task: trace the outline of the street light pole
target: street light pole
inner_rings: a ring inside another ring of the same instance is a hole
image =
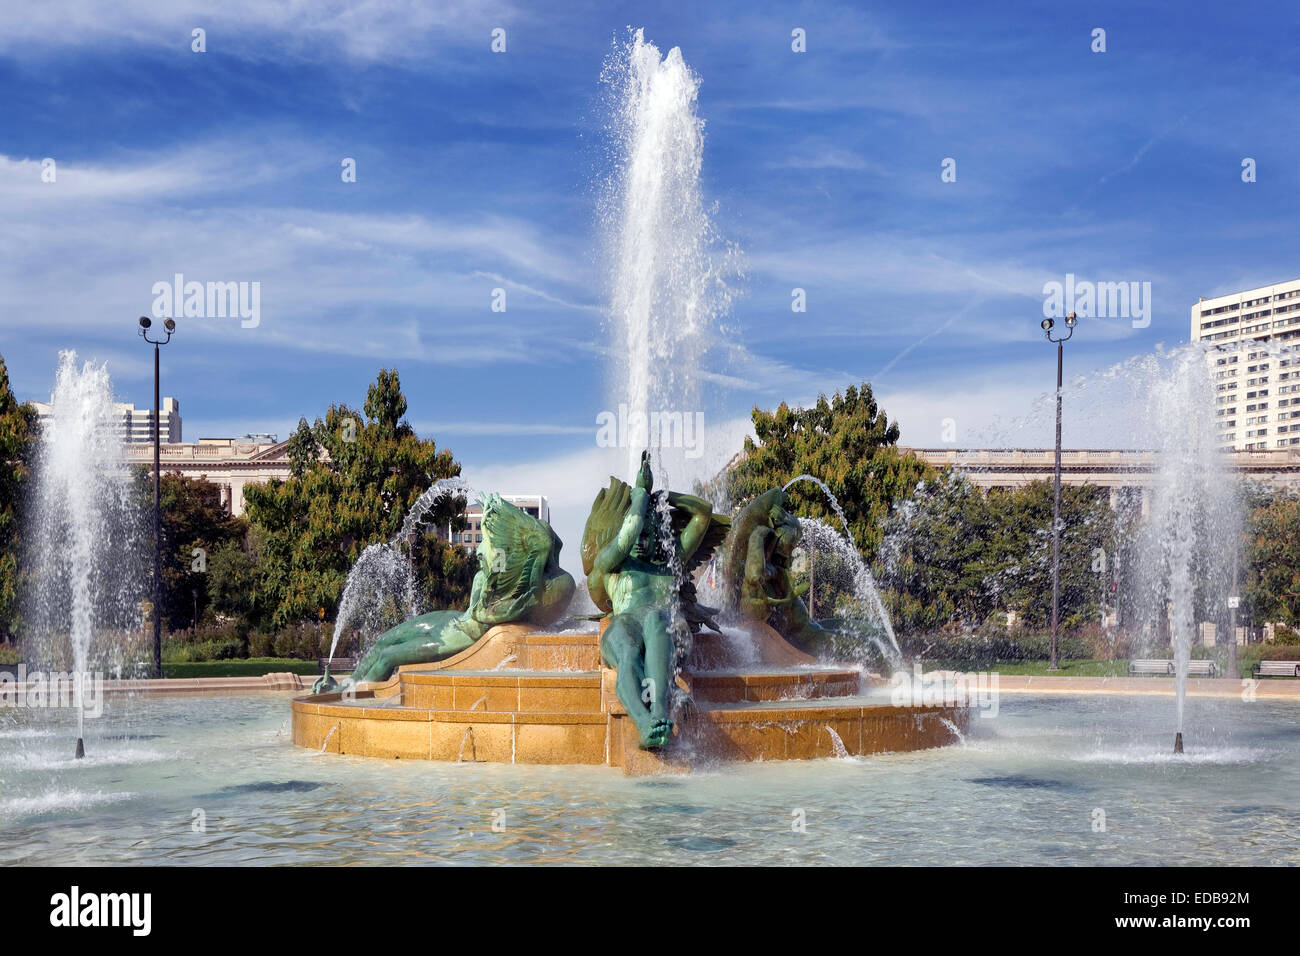
[[[1047,318],[1042,321],[1041,326],[1050,342],[1057,344],[1055,446],[1052,539],[1052,600],[1050,670],[1059,670],[1058,651],[1059,613],[1060,520],[1061,486],[1063,350],[1063,343],[1072,336],[1077,319],[1076,313],[1070,312],[1065,319],[1068,332],[1060,338],[1053,338],[1052,333],[1055,323],[1053,319]]]
[[[153,436],[154,451],[153,478],[154,569],[153,582],[153,677],[162,678],[161,651],[162,573],[161,542],[160,463],[160,366],[159,350],[161,345],[167,344],[176,327],[175,321],[171,318],[166,318],[163,323],[165,338],[157,339],[149,338],[152,320],[142,316],[139,320],[139,335],[154,346],[154,391]]]

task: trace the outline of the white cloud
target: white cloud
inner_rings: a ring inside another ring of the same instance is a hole
[[[438,0],[432,4],[415,0],[310,0],[226,0],[217,7],[202,0],[117,0],[110,6],[90,0],[47,0],[41,3],[0,5],[0,52],[18,56],[78,46],[132,45],[174,50],[189,56],[193,28],[205,29],[208,54],[255,58],[277,55],[308,59],[345,58],[370,61],[428,57],[432,51],[451,42],[463,43],[472,36],[487,51],[492,27],[511,25],[519,19],[514,5],[503,0]]]

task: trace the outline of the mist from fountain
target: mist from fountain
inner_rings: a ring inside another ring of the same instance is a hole
[[[848,602],[834,609],[834,618],[829,620],[823,616],[822,625],[847,637],[867,641],[892,672],[902,667],[902,655],[888,614],[868,565],[852,540],[821,520],[813,518],[799,518],[801,533],[800,547],[809,555],[816,574],[824,581],[831,568],[835,566],[844,580],[840,583]]]
[[[371,544],[365,548],[349,572],[340,601],[329,652],[329,661],[333,660],[340,635],[351,629],[357,630],[362,653],[371,639],[400,622],[422,613],[420,594],[409,551],[409,538],[420,530],[436,506],[448,497],[476,497],[477,493],[464,478],[454,477],[438,480],[421,494],[409,510],[398,533],[390,541]]]
[[[854,543],[842,506],[825,482],[813,475],[801,474],[787,482],[782,489],[786,490],[799,481],[809,481],[819,486],[839,520],[843,534],[837,534],[824,523],[813,519],[799,519],[803,533],[823,546],[831,549],[852,567],[854,596],[869,606],[889,642],[886,659],[895,668],[901,665],[901,654],[891,621],[869,567]]]
[[[1134,554],[1125,570],[1126,601],[1136,616],[1127,623],[1148,636],[1141,642],[1153,646],[1169,636],[1176,672],[1175,734],[1184,733],[1187,672],[1199,620],[1218,624],[1218,634],[1226,634],[1226,597],[1234,591],[1231,572],[1233,552],[1243,527],[1242,485],[1218,437],[1217,393],[1204,344],[1193,343],[1170,349],[1163,348],[1069,380],[1063,388],[1067,433],[1065,447],[1150,450],[1155,456],[1149,496],[1150,508],[1129,543]],[[1049,447],[1054,410],[1055,393],[1044,393],[1026,417],[996,423],[971,443],[991,447]],[[1247,343],[1258,359],[1277,358],[1282,348],[1271,343]],[[1210,359],[1232,355],[1235,347],[1208,350]]]
[[[51,670],[72,666],[79,741],[84,738],[84,684],[95,668],[120,675],[134,663],[130,635],[141,631],[140,597],[150,576],[142,574],[146,524],[121,447],[123,438],[107,367],[88,362],[79,369],[75,351],[62,351],[55,379],[50,416],[43,422],[34,471],[34,492],[24,530],[29,577],[24,596],[24,644],[29,660]]]

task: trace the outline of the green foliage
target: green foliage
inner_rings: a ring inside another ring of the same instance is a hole
[[[37,417],[31,405],[19,404],[10,389],[7,367],[0,356],[0,640],[12,638],[20,624],[18,607],[23,575],[19,560],[21,544],[20,535],[24,489],[29,483],[31,458],[38,435]]]
[[[1275,621],[1293,625],[1300,624],[1300,500],[1292,496],[1279,496],[1268,499],[1257,499],[1249,515],[1246,535],[1244,604],[1251,618],[1257,621]]]
[[[319,670],[317,661],[293,660],[271,657],[259,657],[246,659],[164,663],[164,677],[173,679],[184,678],[251,677],[262,676],[266,674],[287,672],[302,675],[315,675]]]
[[[171,630],[190,627],[202,619],[209,605],[209,585],[210,559],[214,552],[238,543],[247,531],[247,519],[231,517],[222,505],[220,487],[202,478],[192,478],[173,473],[164,473],[161,480],[160,495],[162,514],[162,550],[164,623]]]
[[[905,656],[929,660],[960,661],[966,664],[989,664],[1003,661],[1046,660],[1050,659],[1050,634],[1032,631],[1020,630],[1011,631],[983,631],[941,632],[924,634],[914,633],[900,638],[900,646]],[[1058,641],[1058,654],[1061,659],[1090,660],[1093,656],[1087,643],[1076,637],[1060,637]]]
[[[208,605],[211,611],[224,617],[236,619],[246,626],[254,620],[259,606],[259,593],[257,589],[260,571],[259,530],[250,527],[242,540],[226,539],[208,554],[206,584]]]
[[[316,619],[321,608],[327,617],[335,615],[348,570],[369,544],[390,540],[399,531],[404,515],[419,496],[439,479],[459,475],[460,467],[448,450],[438,450],[433,440],[421,440],[404,418],[407,407],[396,371],[382,370],[368,391],[362,412],[345,405],[331,405],[325,416],[309,427],[304,418],[288,444],[293,469],[290,479],[247,488],[245,494],[248,516],[257,530],[258,566],[253,617],[259,626],[279,631],[297,622]],[[429,533],[416,546],[416,570],[430,603],[452,605],[466,601],[475,569],[473,556]],[[443,500],[429,517],[431,527],[460,527],[464,499]]]
[[[891,614],[900,630],[931,630],[953,620],[970,624],[987,623],[998,611],[1014,611],[1023,625],[1040,629],[1051,622],[1051,566],[1052,484],[1038,481],[1017,489],[982,492],[963,476],[947,471],[921,487],[885,524],[886,539],[875,569]],[[1106,492],[1091,486],[1063,486],[1061,512],[1060,602],[1063,627],[1076,628],[1099,619],[1101,601],[1110,581],[1109,573],[1093,569],[1100,551],[1105,553],[1109,569],[1117,543],[1116,524]]]
[[[856,545],[865,554],[872,554],[881,539],[881,525],[895,503],[910,494],[920,480],[933,478],[935,470],[914,456],[897,450],[899,430],[877,406],[868,383],[827,400],[824,395],[809,409],[793,409],[783,402],[773,413],[754,408],[752,416],[758,443],[747,437],[743,454],[728,476],[728,491],[734,503],[742,505],[771,488],[781,486],[800,474],[810,474],[825,482],[842,506]],[[816,517],[837,528],[839,522],[824,494],[814,483],[802,482],[790,487],[788,510],[802,517]]]
[[[23,662],[25,658],[22,652],[16,645],[5,643],[0,643],[0,666],[11,666]]]
[[[1292,628],[1282,624],[1277,624],[1273,630],[1273,636],[1269,644],[1280,646],[1289,646],[1300,645],[1300,632]]]

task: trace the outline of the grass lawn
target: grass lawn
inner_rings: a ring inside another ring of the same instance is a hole
[[[316,660],[308,660],[277,658],[251,658],[214,661],[163,663],[164,678],[195,678],[260,676],[275,672],[287,672],[303,675],[315,675],[319,672]]]
[[[992,661],[975,662],[971,661],[924,661],[925,669],[951,669],[961,671],[988,671],[1008,675],[1028,675],[1094,677],[1127,676],[1128,660],[1063,660],[1059,662],[1060,670],[1050,671],[1048,660]]]

